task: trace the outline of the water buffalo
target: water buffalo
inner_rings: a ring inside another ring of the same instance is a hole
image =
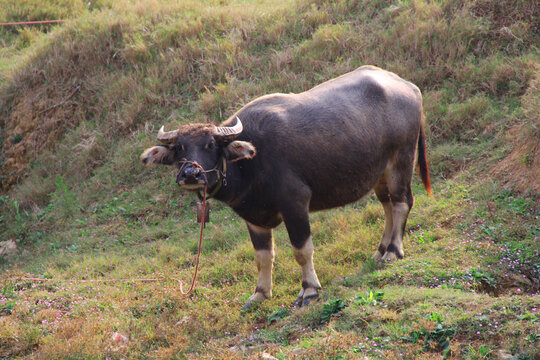
[[[377,260],[391,260],[404,257],[402,239],[407,218],[413,203],[411,184],[416,150],[418,146],[418,167],[425,188],[431,195],[431,188],[425,146],[421,92],[415,85],[402,79],[393,73],[371,66],[364,66],[299,94],[271,94],[256,99],[244,106],[220,126],[201,124],[181,125],[178,129],[165,132],[161,127],[157,138],[164,144],[146,149],[140,158],[144,164],[153,163],[178,166],[177,183],[186,190],[199,191],[206,185],[209,194],[228,205],[245,220],[256,254],[258,281],[254,294],[250,296],[247,305],[255,301],[261,301],[271,296],[274,253],[272,229],[284,222],[291,241],[295,258],[302,268],[302,286],[295,305],[302,306],[317,298],[321,286],[313,265],[313,246],[308,212],[338,207],[357,201],[373,190],[383,206],[385,215],[385,227],[381,242],[373,257]]]

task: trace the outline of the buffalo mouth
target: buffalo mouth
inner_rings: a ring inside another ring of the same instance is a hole
[[[207,184],[204,180],[200,180],[196,182],[187,182],[184,180],[178,181],[178,185],[183,189],[191,191],[195,191],[203,189]]]

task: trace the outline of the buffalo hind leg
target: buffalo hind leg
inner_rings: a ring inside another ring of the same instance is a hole
[[[302,269],[302,287],[294,304],[293,307],[299,307],[306,306],[319,297],[318,289],[322,289],[314,268],[313,261],[313,256],[314,248],[310,231],[309,217],[306,203],[305,207],[297,210],[282,211],[282,215],[292,244],[294,256],[296,260]]]
[[[374,189],[377,197],[381,203],[383,207],[385,215],[385,227],[381,241],[380,245],[373,255],[372,259],[379,262],[386,252],[386,251],[392,240],[393,220],[393,209],[388,188],[385,179],[381,178]]]
[[[242,309],[248,309],[253,303],[262,301],[272,296],[272,272],[274,257],[274,248],[273,243],[272,230],[260,227],[247,222],[246,221],[251,240],[255,249],[255,258],[258,271],[258,282],[254,294],[249,297],[247,302]]]
[[[388,187],[390,194],[390,200],[392,204],[392,231],[390,244],[387,246],[386,251],[380,260],[387,261],[403,258],[404,254],[403,247],[403,237],[408,216],[414,201],[411,188],[412,169],[414,161],[414,152],[405,152],[398,157],[398,161],[394,166],[388,177]]]
[[[392,230],[391,241],[389,245],[387,246],[385,254],[381,258],[382,261],[391,261],[396,259],[400,259],[404,257],[403,244],[402,240],[403,240],[404,231],[407,219],[410,209],[409,205],[404,202],[396,202],[392,204],[392,210],[393,226]]]
[[[377,197],[381,202],[383,206],[385,214],[385,227],[381,243],[379,247],[372,257],[375,260],[389,261],[403,258],[404,254],[403,247],[403,238],[408,215],[413,205],[413,198],[411,188],[411,182],[414,159],[414,149],[409,151],[402,151],[390,162],[374,188]]]

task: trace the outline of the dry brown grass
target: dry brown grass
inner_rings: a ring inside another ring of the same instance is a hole
[[[173,109],[190,107],[217,122],[258,95],[272,91],[297,92],[366,63],[383,66],[420,85],[429,98],[429,88],[453,78],[463,84],[458,91],[462,105],[451,104],[448,114],[433,117],[428,104],[428,116],[435,129],[434,139],[447,139],[463,126],[474,136],[483,127],[480,117],[486,106],[481,95],[471,100],[464,100],[480,91],[499,97],[507,95],[507,83],[514,96],[523,93],[531,72],[530,60],[506,60],[496,56],[480,65],[467,61],[470,53],[492,53],[486,46],[486,34],[495,30],[485,20],[488,15],[500,18],[488,4],[480,1],[472,3],[450,2],[442,4],[413,1],[408,5],[387,6],[382,2],[376,4],[356,3],[298,2],[292,9],[272,6],[267,13],[257,13],[257,5],[235,6],[209,2],[205,9],[191,2],[124,1],[101,4],[102,10],[85,16],[60,28],[30,54],[25,62],[14,71],[3,100],[10,111],[5,113],[3,191],[27,176],[27,164],[45,149],[55,153],[55,144],[84,120],[96,123],[107,141],[101,142],[100,149],[111,145],[113,136],[126,136],[150,119],[167,117]],[[61,103],[77,82],[82,82],[81,90],[71,101],[39,116],[39,112]],[[88,176],[99,164],[100,158],[94,154],[81,173]],[[516,19],[516,23],[530,21],[527,13]],[[19,98],[8,95],[22,92],[31,95]],[[127,14],[120,19],[116,13],[121,10]],[[189,102],[201,98],[194,108]],[[86,154],[77,159],[86,164]],[[523,1],[520,8],[529,9]]]
[[[505,186],[514,188],[523,193],[531,192],[534,193],[540,193],[540,119],[540,89],[539,85],[540,74],[538,64],[532,68],[535,70],[533,79],[520,86],[527,88],[521,98],[523,109],[522,115],[518,118],[512,119],[516,122],[504,136],[507,143],[511,146],[510,153],[501,161],[496,164],[490,169],[489,174],[499,179]]]
[[[538,8],[534,1],[522,0],[504,0],[495,2],[487,0],[477,0],[473,2],[472,12],[477,16],[488,18],[491,29],[495,30],[492,35],[508,39],[520,34],[523,37],[519,38],[524,41],[534,41],[534,37],[529,36],[535,33],[537,37],[540,32],[540,19],[538,16]],[[515,34],[511,32],[513,30],[518,32]],[[524,31],[518,29],[528,29]],[[505,27],[509,30],[504,30]]]

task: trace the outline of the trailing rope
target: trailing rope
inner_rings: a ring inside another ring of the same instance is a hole
[[[5,26],[22,25],[26,25],[45,24],[56,23],[60,23],[68,21],[69,20],[46,20],[44,21],[36,21],[18,22],[0,23],[0,26]]]
[[[166,278],[153,278],[147,279],[143,278],[127,279],[58,279],[54,279],[30,277],[17,277],[18,280],[37,282],[45,281],[52,282],[73,282],[77,283],[92,282],[158,282],[167,279],[176,280],[179,284],[181,293],[186,296],[190,294],[194,288],[200,262],[200,257],[202,245],[203,232],[205,224],[204,213],[205,215],[206,207],[207,184],[205,184],[202,202],[202,211],[203,217],[201,223],[200,234],[196,259],[195,271],[192,278],[191,285],[186,293],[183,289],[183,284],[181,280],[172,277]],[[196,162],[190,162],[195,166],[203,170],[204,174],[204,168]]]
[[[203,234],[203,230],[205,225],[205,220],[204,216],[206,209],[206,201],[207,185],[205,185],[203,198],[202,205],[202,211],[203,217],[201,221],[200,235],[197,254],[196,259],[196,263],[195,270],[189,290],[186,292],[183,291],[183,285],[181,281],[177,280],[179,284],[180,288],[180,292],[184,295],[189,295],[192,291],[194,287],[199,266],[200,255],[201,251]]]
[[[168,278],[145,278],[123,279],[55,279],[47,278],[25,277],[16,277],[12,279],[24,281],[40,282],[44,281],[47,282],[71,282],[75,283],[96,282],[153,282],[162,281]],[[169,279],[180,281],[174,278]]]

